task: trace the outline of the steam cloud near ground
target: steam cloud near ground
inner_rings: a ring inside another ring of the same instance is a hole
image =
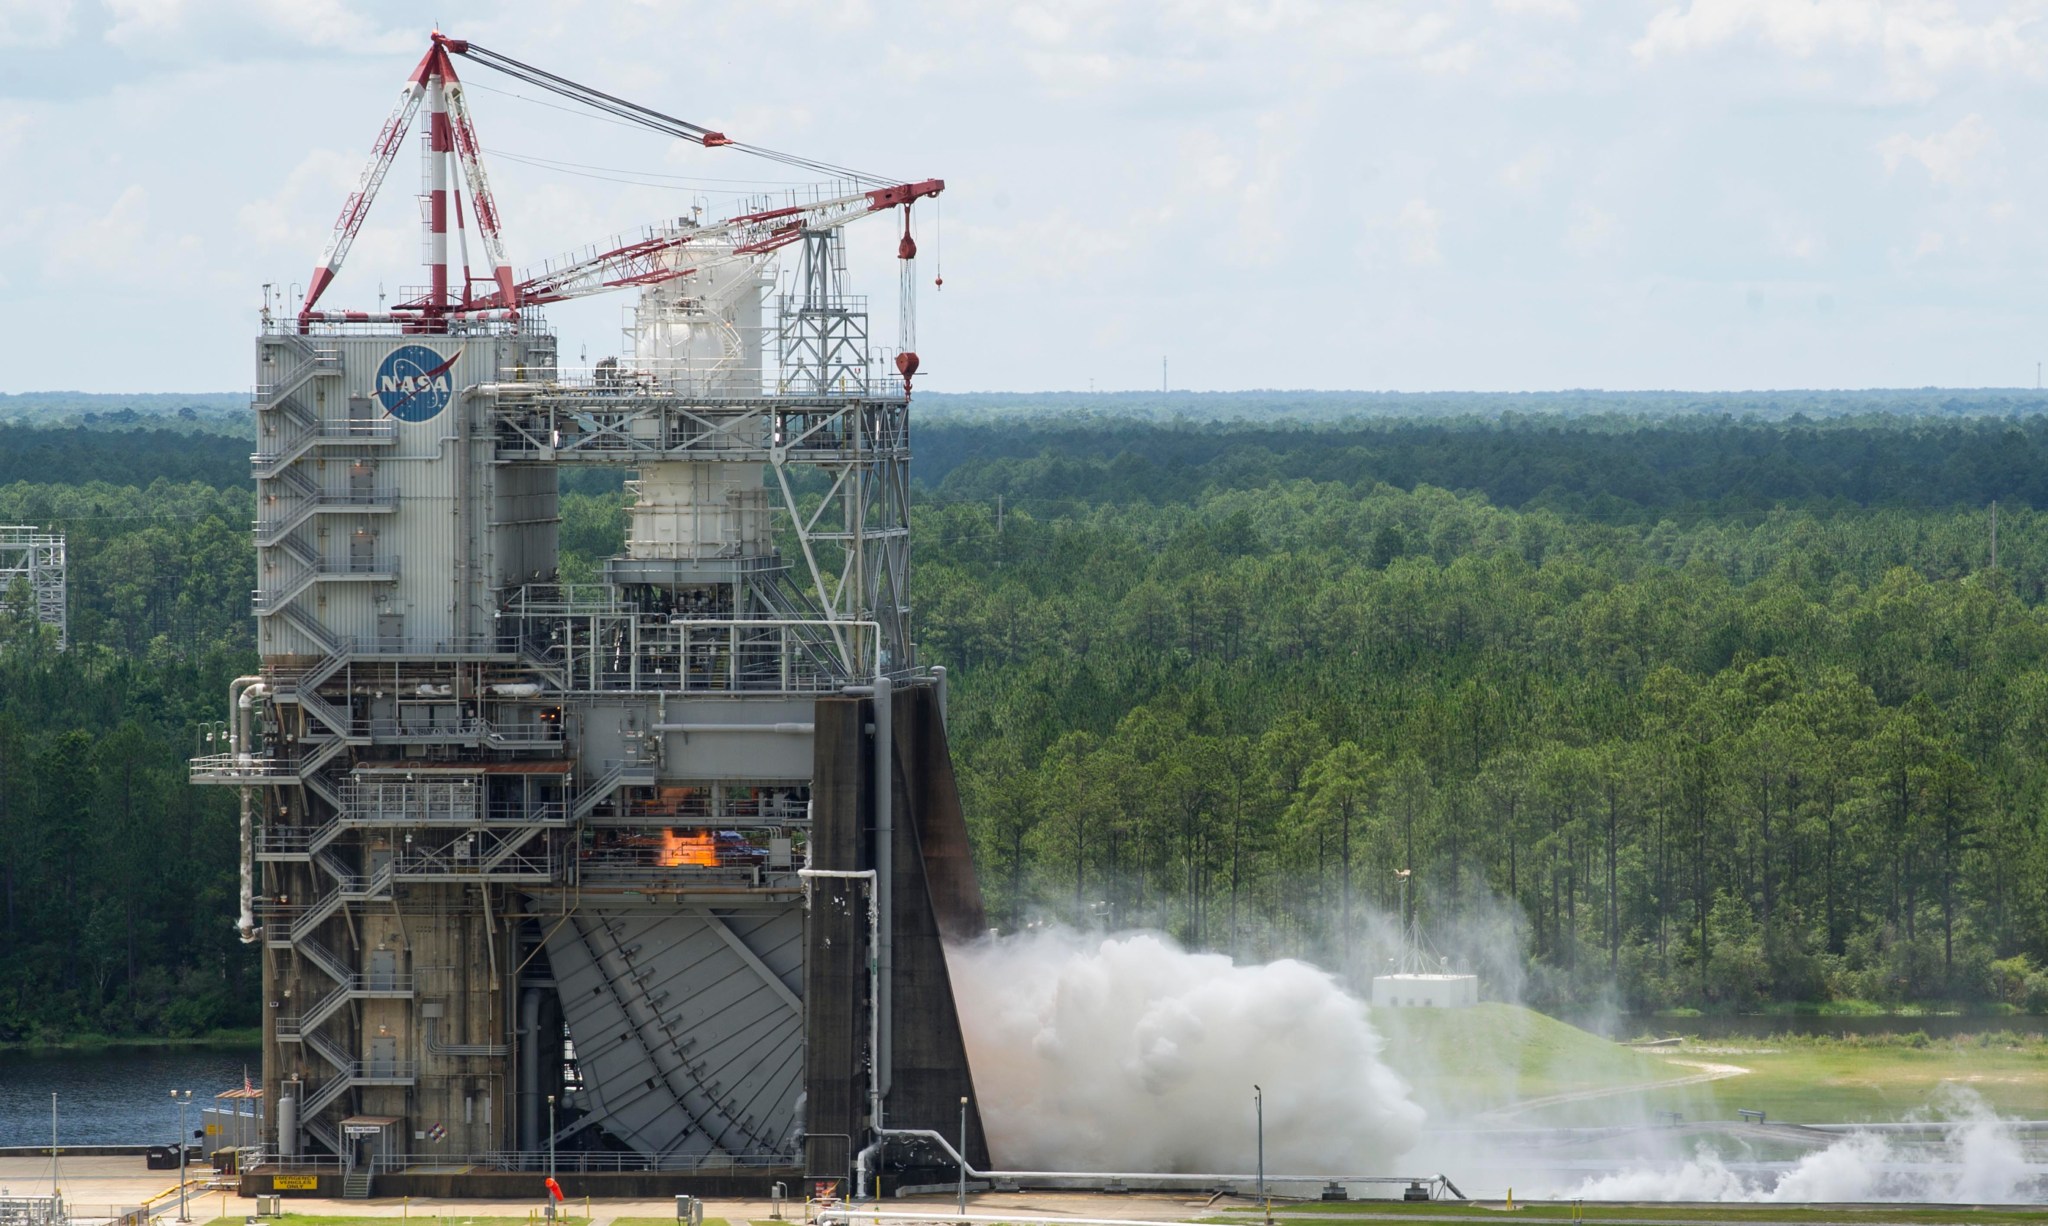
[[[1380,1174],[1418,1138],[1425,1116],[1402,1079],[1381,1060],[1382,1040],[1370,1023],[1366,1006],[1324,971],[1295,960],[1240,966],[1224,955],[1192,953],[1153,933],[1088,934],[1054,926],[952,949],[949,964],[991,1148],[1010,1169],[1249,1173],[1256,1146],[1253,1085],[1263,1085],[1267,1170],[1300,1174]]]
[[[1380,1058],[1384,1045],[1363,1003],[1330,974],[1299,960],[1240,966],[1224,955],[1189,952],[1160,934],[1084,932],[1053,926],[952,948],[948,962],[991,1148],[1001,1168],[1069,1171],[1250,1173],[1256,1146],[1251,1086],[1265,1087],[1266,1167],[1273,1175],[1388,1175],[1422,1139],[1426,1113],[1410,1085]],[[1546,1199],[1751,1202],[1854,1201],[2016,1202],[2040,1196],[2048,1167],[2030,1161],[2018,1135],[1973,1093],[1958,1089],[1937,1106],[1945,1137],[1933,1145],[1855,1133],[1780,1170],[1738,1169],[1703,1147],[1691,1159],[1616,1158],[1617,1172],[1551,1187]],[[1450,1160],[1475,1192],[1529,1157],[1484,1151],[1451,1120],[1452,1132],[1433,1136],[1425,1161]]]
[[[1770,1176],[1744,1176],[1708,1150],[1676,1166],[1646,1166],[1587,1180],[1557,1197],[1612,1201],[1841,1202],[1872,1201],[1982,1204],[2023,1202],[2037,1197],[2043,1168],[2028,1161],[2018,1135],[1974,1093],[1956,1089],[1944,1104],[1949,1118],[1942,1143],[1926,1147],[1895,1143],[1872,1133],[1853,1134],[1796,1162],[1790,1169]]]

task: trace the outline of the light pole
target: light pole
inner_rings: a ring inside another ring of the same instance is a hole
[[[962,1096],[960,1100],[959,1153],[958,1213],[964,1217],[967,1173],[967,1110],[970,1100],[967,1096]]]
[[[547,1096],[549,1117],[548,1136],[548,1175],[549,1195],[547,1203],[547,1216],[552,1219],[555,1215],[555,1207],[556,1203],[554,1197],[555,1173],[556,1096],[551,1094]]]
[[[1270,1223],[1270,1203],[1267,1199],[1264,1165],[1263,1126],[1263,1102],[1262,1087],[1254,1084],[1257,1146],[1257,1174],[1258,1194],[1262,1204],[1266,1205],[1267,1219]]]
[[[180,1181],[179,1185],[180,1207],[178,1222],[183,1223],[192,1222],[188,1212],[186,1187],[187,1129],[187,1108],[192,1099],[192,1091],[173,1089],[170,1093],[179,1110],[179,1130],[177,1140]]]

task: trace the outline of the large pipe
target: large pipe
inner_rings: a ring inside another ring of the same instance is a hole
[[[886,1097],[892,1087],[893,1059],[893,722],[892,682],[887,676],[877,675],[874,687],[874,774],[876,906],[879,916],[875,937],[875,958],[878,993],[878,1045],[875,1051],[879,1097]],[[885,1122],[878,1110],[872,1124],[879,1131]]]
[[[238,871],[239,879],[238,883],[239,909],[237,925],[239,940],[244,944],[253,944],[260,938],[261,930],[254,913],[253,826],[251,788],[244,786],[239,789],[239,831],[240,841]]]
[[[520,1004],[520,1092],[518,1101],[517,1148],[531,1152],[541,1147],[541,1108],[542,1104],[540,1022],[543,1000],[541,987],[527,987],[522,993]]]
[[[254,913],[254,837],[251,788],[239,787],[239,908],[237,931],[242,944],[251,944],[259,940],[260,932]],[[230,753],[234,762],[245,763],[252,759],[248,749],[252,696],[267,689],[261,675],[237,677],[230,685]]]
[[[736,722],[692,722],[688,723],[666,723],[653,725],[652,730],[656,732],[709,733],[713,732],[732,733],[764,732],[788,735],[811,735],[815,730],[815,724],[810,722],[746,723]]]
[[[924,1129],[882,1129],[882,1136],[926,1140],[935,1144],[971,1177],[984,1180],[1033,1181],[1052,1179],[1118,1181],[1196,1181],[1202,1183],[1255,1183],[1259,1177],[1252,1173],[1230,1173],[982,1170],[972,1167],[942,1133]],[[1269,1174],[1265,1176],[1267,1184],[1280,1182],[1353,1183],[1426,1183],[1443,1176],[1394,1176],[1374,1174]],[[1005,1215],[1000,1221],[1013,1222],[1021,1219]]]
[[[249,691],[266,689],[264,678],[258,674],[234,678],[229,687],[229,750],[238,764],[245,764],[250,761],[251,713],[253,698]]]

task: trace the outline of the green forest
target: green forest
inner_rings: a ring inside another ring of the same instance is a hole
[[[1219,407],[1210,420],[956,403],[918,427],[913,591],[920,652],[951,672],[953,739],[985,890],[1005,929],[1053,919],[1158,929],[1240,957],[1306,956],[1361,979],[1381,970],[1401,918],[1412,915],[1443,956],[1481,971],[1489,992],[1556,1009],[2048,1008],[2048,423],[2008,396],[1888,395],[1773,409],[1694,396],[1694,411],[1535,412],[1519,397],[1463,397],[1456,412],[1277,420]],[[98,418],[0,426],[0,521],[62,528],[70,537],[72,649],[62,652],[17,613],[0,611],[0,1042],[89,1033],[179,1035],[254,1023],[257,962],[233,935],[233,799],[184,784],[184,770],[232,677],[251,667],[248,446],[222,431]],[[625,494],[614,485],[573,483],[563,502],[566,565],[580,571],[619,547]]]

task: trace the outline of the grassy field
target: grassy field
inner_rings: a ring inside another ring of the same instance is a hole
[[[1699,1223],[1797,1223],[1801,1224],[1846,1223],[1855,1226],[1958,1226],[1981,1223],[1994,1226],[2045,1221],[2042,1211],[1920,1207],[1902,1204],[1810,1205],[1585,1204],[1579,1207],[1569,1203],[1518,1204],[1511,1214],[1498,1202],[1436,1202],[1409,1205],[1395,1200],[1276,1208],[1274,1218],[1301,1221],[1332,1218],[1412,1217],[1437,1220],[1522,1221],[1662,1223],[1684,1226]],[[1204,1219],[1220,1226],[1239,1226],[1264,1220],[1256,1211]]]
[[[1387,1036],[1386,1060],[1405,1076],[1432,1117],[1476,1115],[1505,1110],[1529,1101],[1674,1080],[1697,1071],[1679,1067],[1662,1058],[1622,1046],[1534,1011],[1506,1004],[1486,1003],[1467,1010],[1375,1010],[1373,1020]]]
[[[1407,1077],[1434,1120],[1474,1119],[1503,1126],[1553,1126],[1654,1121],[1660,1112],[1677,1112],[1689,1120],[1735,1120],[1739,1109],[1762,1110],[1773,1120],[1794,1123],[1847,1123],[1900,1120],[1939,1106],[1958,1088],[1973,1091],[2001,1115],[2048,1119],[2048,1040],[2028,1035],[1931,1041],[1921,1037],[1851,1040],[1781,1037],[1759,1040],[1688,1041],[1674,1046],[1635,1050],[1517,1006],[1485,1004],[1471,1010],[1379,1010],[1373,1016],[1388,1036],[1387,1060]]]
[[[68,1033],[60,1039],[40,1039],[0,1041],[0,1052],[48,1053],[121,1049],[167,1049],[182,1048],[205,1049],[255,1049],[261,1046],[262,1032],[260,1028],[215,1030],[197,1036],[175,1037],[124,1037],[85,1033]]]
[[[1640,1096],[1648,1110],[1690,1110],[1689,1118],[1733,1118],[1740,1107],[1765,1111],[1772,1120],[1794,1123],[1836,1123],[1898,1120],[1940,1104],[1957,1089],[1973,1092],[2001,1115],[2048,1119],[2048,1044],[2036,1039],[1980,1043],[1974,1040],[1932,1041],[1925,1046],[1852,1044],[1794,1038],[1747,1042],[1718,1041],[1683,1044],[1676,1055],[1749,1068],[1749,1073],[1674,1092],[1652,1090]]]
[[[423,1223],[451,1223],[455,1226],[529,1226],[537,1219],[526,1216],[478,1216],[415,1210],[402,1219],[396,1215],[377,1216],[317,1215],[288,1213],[278,1217],[257,1219],[267,1226],[391,1226],[402,1221],[419,1221]],[[556,1226],[586,1226],[590,1219],[582,1216],[561,1216],[554,1219]],[[215,1218],[205,1226],[244,1226],[244,1217],[238,1216]],[[664,1226],[674,1226],[674,1217],[664,1219],[623,1219],[627,1221],[659,1221]]]

